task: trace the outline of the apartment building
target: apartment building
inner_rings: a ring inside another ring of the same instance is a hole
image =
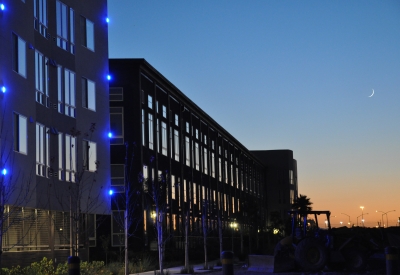
[[[96,214],[106,213],[109,209],[106,188],[109,184],[109,157],[108,68],[108,45],[107,0],[1,0],[0,8],[0,164],[2,173],[0,178],[2,215],[0,221],[3,225],[2,238],[2,265],[23,264],[38,260],[45,256],[54,260],[65,261],[69,255],[79,255],[83,260],[88,254],[88,246],[96,246]]]
[[[154,223],[157,204],[154,200],[154,188],[162,190],[162,196],[166,234],[172,236],[168,246],[172,248],[182,249],[186,220],[189,224],[192,249],[199,245],[203,230],[202,219],[211,235],[216,235],[220,227],[226,239],[223,249],[231,249],[231,236],[237,244],[240,232],[248,235],[264,226],[266,215],[265,169],[262,162],[255,157],[235,138],[154,68],[145,59],[110,59],[110,73],[112,78],[110,82],[111,164],[111,182],[113,191],[117,199],[113,200],[113,216],[121,216],[120,212],[126,209],[126,203],[121,203],[126,197],[125,191],[129,186],[138,196],[134,200],[136,214],[142,217],[135,229],[135,247],[155,249]],[[114,225],[112,232],[113,246],[121,245],[123,230],[122,226]],[[255,218],[260,222],[255,225]],[[196,235],[199,238],[196,245]],[[235,251],[240,248],[236,245]]]

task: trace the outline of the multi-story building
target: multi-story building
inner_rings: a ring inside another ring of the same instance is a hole
[[[82,243],[95,244],[95,215],[107,211],[107,204],[100,205],[109,199],[103,193],[109,183],[109,140],[107,135],[109,131],[108,94],[108,49],[107,0],[1,0],[0,12],[0,163],[2,174],[0,180],[0,204],[5,213],[0,218],[2,225],[1,237],[3,265],[22,264],[46,257],[60,261],[66,260],[68,255],[76,254],[79,246],[79,256],[85,258],[87,249]]]
[[[265,187],[266,183],[264,165],[230,134],[147,62],[143,59],[111,59],[109,65],[112,78],[110,84],[111,160],[111,184],[115,193],[122,192],[120,198],[125,199],[124,191],[129,185],[139,196],[138,201],[134,203],[136,213],[144,217],[134,229],[140,228],[135,232],[135,247],[141,249],[147,246],[152,248],[154,244],[153,228],[154,214],[157,203],[155,203],[151,183],[155,181],[161,182],[165,213],[165,225],[168,236],[173,236],[170,246],[182,249],[185,218],[188,212],[192,248],[196,241],[193,237],[202,232],[202,218],[206,223],[211,235],[221,229],[228,238],[224,249],[231,249],[231,233],[224,232],[257,232],[257,224],[259,228],[264,226],[266,214],[266,196]],[[113,226],[113,245],[119,245],[123,231],[119,226]],[[124,204],[114,203],[113,216],[120,216],[119,212],[125,209]],[[138,244],[143,239],[142,245]]]
[[[297,164],[297,162],[293,157],[293,150],[259,150],[253,151],[250,152],[259,159],[260,159],[266,168],[266,179],[268,184],[266,185],[267,195],[266,199],[267,201],[267,206],[269,214],[272,212],[277,211],[280,213],[282,218],[286,217],[287,211],[291,209],[291,205],[298,196]]]

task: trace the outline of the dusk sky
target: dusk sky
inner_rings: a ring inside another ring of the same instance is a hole
[[[109,12],[109,58],[144,58],[173,84],[250,150],[291,149],[298,164],[299,193],[310,197],[315,210],[331,210],[333,217],[332,222],[335,227],[342,221],[347,223],[349,214],[352,223],[357,224],[356,217],[362,214],[360,206],[364,206],[365,226],[376,226],[382,215],[374,211],[397,211],[388,213],[389,225],[395,225],[400,214],[400,1],[269,1],[205,0],[199,1],[108,0]]]

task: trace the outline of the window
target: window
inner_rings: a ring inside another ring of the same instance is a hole
[[[94,51],[94,26],[93,22],[82,16],[81,17],[81,33],[82,45],[91,50]]]
[[[294,184],[293,171],[294,170],[289,170],[289,182],[290,184]]]
[[[123,88],[121,87],[110,87],[109,92],[109,100],[112,101],[123,101]]]
[[[97,145],[95,142],[83,140],[83,162],[85,170],[89,171],[94,172],[97,170]]]
[[[190,167],[190,142],[189,137],[185,137],[185,145],[186,165]]]
[[[75,90],[76,84],[75,73],[67,69],[64,69],[64,79],[61,78],[63,77],[62,71],[62,67],[58,66],[58,111],[61,113],[65,113],[65,115],[72,117],[76,117],[75,108],[76,108],[75,103]],[[62,81],[64,80],[64,85],[62,85]],[[64,96],[62,95],[64,91]]]
[[[184,181],[183,192],[183,196],[184,202],[187,202],[187,183],[185,179]]]
[[[144,146],[146,145],[145,140],[145,112],[142,108],[142,122],[141,120],[142,124],[142,145]]]
[[[199,138],[199,133],[197,128],[195,131],[196,140],[197,139]]]
[[[218,176],[219,181],[222,181],[222,167],[221,158],[218,159],[219,163],[219,167],[218,174],[219,178]]]
[[[153,109],[153,107],[152,96],[148,95],[148,108]]]
[[[21,76],[26,77],[26,42],[18,36],[17,35],[13,33],[12,35],[13,49],[12,55],[13,65],[13,70],[21,75]]]
[[[125,184],[125,165],[121,164],[111,164],[111,186],[124,186]]]
[[[56,1],[56,5],[57,27],[57,46],[73,54],[75,53],[74,29],[74,10],[70,8],[70,9],[64,4],[60,1]]]
[[[175,114],[175,125],[178,126],[179,126],[179,118],[177,114]]]
[[[88,79],[84,78],[82,78],[82,89],[83,103],[83,107],[93,111],[96,111],[96,104],[95,87],[95,83],[92,81]]]
[[[211,154],[211,175],[214,179],[215,177],[215,156],[213,152]]]
[[[167,156],[167,127],[165,122],[161,122],[161,132],[162,152],[163,155]]]
[[[47,106],[49,106],[47,104],[49,93],[48,89],[49,69],[48,58],[45,58],[40,52],[36,51],[35,52],[35,77],[36,97],[36,101],[41,104]]]
[[[157,119],[156,122],[156,131],[157,147],[157,152],[160,153],[160,144],[159,135],[160,137],[159,130],[159,119]]]
[[[178,161],[179,161],[179,132],[176,130],[174,130],[174,147],[175,151],[174,152],[175,160]]]
[[[208,174],[208,152],[206,148],[204,148],[204,155],[203,159],[204,161],[203,166],[203,170],[204,174]]]
[[[36,175],[46,177],[48,176],[47,172],[50,164],[49,151],[50,129],[45,127],[45,126],[38,123],[36,123]]]
[[[173,175],[171,175],[171,199],[175,200],[176,199],[175,192],[175,187],[176,189],[175,182],[175,176]]]
[[[163,105],[162,108],[162,115],[165,119],[167,117],[167,113],[166,106]]]
[[[75,182],[76,161],[76,137],[66,134],[65,137],[65,177],[66,181]]]
[[[193,204],[197,204],[197,195],[196,190],[197,192],[196,187],[196,183],[193,183]]]
[[[152,114],[148,114],[148,121],[149,137],[149,149],[153,149],[154,145],[154,138],[153,121],[153,116]]]
[[[58,164],[59,169],[57,170],[59,170],[58,177],[59,175],[59,180],[64,180],[64,159],[65,161],[64,152],[64,141],[63,134],[59,132],[58,137],[58,160],[59,166]]]
[[[228,165],[226,159],[224,163],[225,163],[225,172],[224,170],[225,183],[228,184]]]
[[[196,141],[195,146],[195,166],[196,170],[198,170],[199,172],[200,168],[200,163],[199,158],[200,160],[199,153],[199,145]]]
[[[34,29],[36,30],[45,37],[47,36],[47,0],[34,0]]]
[[[27,118],[19,114],[15,113],[14,114],[14,151],[24,154],[27,154]]]
[[[122,107],[110,107],[110,128],[112,135],[110,142],[110,144],[124,144],[124,119],[123,121],[124,113],[124,108]]]
[[[189,133],[190,133],[190,127],[189,122],[186,122],[186,132]]]

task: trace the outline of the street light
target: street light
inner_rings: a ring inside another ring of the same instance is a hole
[[[230,227],[232,228],[232,237],[231,235],[232,239],[231,237],[232,245],[232,251],[234,251],[234,231],[237,229],[238,225],[235,221],[234,221],[230,223]]]
[[[358,218],[361,217],[362,217],[362,222],[364,226],[364,221],[363,216],[365,214],[361,214],[362,215],[357,216],[357,227],[358,225]],[[365,215],[368,215],[370,213],[366,213]]]
[[[383,216],[386,215],[387,220],[386,227],[388,227],[388,217],[387,213],[396,211],[397,210],[392,210],[385,212],[376,210],[376,212],[380,212],[383,213],[382,216],[381,221],[383,225],[383,227],[385,227],[383,223]]]
[[[348,223],[349,227],[351,223],[350,219],[350,216],[348,214],[342,213],[341,214],[348,216]]]
[[[360,207],[362,210],[362,220],[364,220],[363,217],[363,212],[364,206],[360,206]],[[363,225],[364,227],[364,222]]]

